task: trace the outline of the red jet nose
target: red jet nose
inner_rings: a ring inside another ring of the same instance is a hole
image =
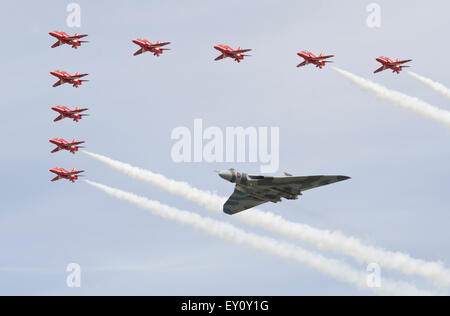
[[[54,76],[57,76],[57,73],[55,71],[51,71],[50,74]]]
[[[131,41],[134,43],[137,44],[141,43],[140,42],[140,41],[136,39],[135,39]]]

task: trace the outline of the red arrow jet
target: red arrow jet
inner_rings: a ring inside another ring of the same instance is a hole
[[[160,43],[159,41],[153,44],[147,40],[141,39],[135,39],[131,41],[141,47],[141,48],[133,54],[135,56],[143,53],[146,51],[148,51],[159,57],[165,50],[171,50],[167,48],[161,48],[161,47],[169,44],[172,42],[164,42]]]
[[[85,148],[82,146],[77,146],[86,142],[82,141],[76,143],[75,139],[71,142],[70,143],[67,141],[63,139],[50,139],[49,142],[52,143],[57,146],[55,149],[50,152],[53,153],[57,152],[61,150],[65,150],[70,151],[73,155],[80,148]]]
[[[390,69],[395,73],[399,74],[401,70],[405,67],[411,67],[409,66],[402,65],[403,64],[412,61],[411,59],[399,61],[398,57],[395,62],[389,58],[385,57],[380,57],[376,58],[376,60],[382,64],[382,66],[374,71],[374,73],[377,73],[387,69]]]
[[[81,46],[81,43],[86,43],[89,41],[84,41],[78,40],[85,37],[89,35],[85,34],[80,36],[77,32],[72,36],[71,36],[64,32],[57,31],[53,31],[48,34],[52,36],[56,38],[57,38],[58,41],[51,46],[51,48],[54,48],[59,46],[63,44],[67,44],[73,46],[71,47],[77,49],[78,46]]]
[[[66,72],[58,70],[54,70],[56,71],[51,71],[50,74],[55,76],[59,79],[54,85],[53,83],[53,87],[56,87],[62,84],[67,83],[71,84],[76,88],[84,82],[90,80],[83,80],[79,79],[81,78],[88,75],[89,74],[79,74],[78,71],[75,75],[71,75]]]
[[[51,108],[51,109],[59,113],[60,115],[54,119],[54,122],[67,118],[73,119],[73,121],[78,122],[83,116],[87,116],[89,114],[79,114],[89,109],[87,108],[79,109],[77,106],[74,110],[70,110],[68,107],[62,106],[55,106]]]
[[[297,67],[301,67],[306,65],[309,64],[313,64],[317,67],[321,69],[323,69],[321,68],[327,64],[325,63],[330,63],[333,61],[329,61],[323,60],[329,58],[334,57],[334,55],[330,55],[324,56],[320,52],[319,56],[315,56],[312,52],[302,51],[297,53],[297,55],[305,59],[304,60],[303,62],[297,65]]]
[[[242,60],[243,60],[245,56],[252,56],[243,54],[252,50],[250,49],[241,49],[241,47],[239,47],[235,50],[230,47],[231,46],[223,45],[215,45],[214,48],[222,53],[221,54],[213,60],[217,61],[228,57],[233,59],[237,62],[239,63],[241,59]]]
[[[62,168],[53,168],[49,170],[49,171],[56,174],[57,176],[54,178],[50,180],[52,181],[56,181],[62,179],[66,179],[74,183],[81,175],[78,174],[84,172],[84,170],[79,170],[78,172],[75,168],[70,171],[70,172]]]

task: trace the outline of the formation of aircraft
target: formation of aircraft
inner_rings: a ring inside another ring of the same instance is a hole
[[[54,48],[64,44],[71,45],[73,49],[74,48],[77,49],[82,43],[86,43],[89,41],[83,41],[79,39],[89,36],[87,34],[81,35],[80,36],[77,32],[72,36],[71,36],[64,32],[58,31],[52,31],[48,33],[57,39],[57,43],[56,41],[50,48]]]
[[[135,39],[131,41],[140,46],[140,49],[133,54],[135,56],[143,53],[147,51],[153,53],[154,56],[158,56],[159,57],[164,51],[169,50],[171,50],[168,48],[161,48],[171,43],[169,42],[164,42],[160,43],[158,40],[156,43],[152,43],[147,40],[141,39]]]
[[[64,32],[58,31],[52,31],[48,34],[58,40],[50,48],[55,48],[64,44],[69,45],[73,48],[77,49],[83,43],[87,43],[87,41],[80,39],[87,37],[87,34],[80,34],[76,33],[72,36]],[[55,87],[67,83],[77,88],[84,82],[89,81],[82,78],[88,75],[87,73],[84,74],[76,73],[72,75],[64,71],[58,70],[50,71],[50,74],[58,78],[57,82],[52,85]],[[81,114],[89,109],[85,108],[79,108],[77,107],[73,110],[65,106],[54,106],[50,108],[59,114],[53,121],[56,122],[66,118],[72,119],[73,121],[77,122],[88,114]],[[53,153],[63,150],[67,150],[73,154],[83,147],[81,144],[86,143],[83,141],[76,141],[75,139],[71,142],[65,140],[65,139],[54,138],[49,140],[49,142],[57,146],[50,152]],[[63,168],[52,168],[49,171],[57,175],[50,181],[56,181],[62,179],[66,179],[72,182],[76,181],[84,170],[76,170],[75,168],[70,171]]]
[[[310,52],[306,51],[301,51],[296,54],[304,59],[304,61],[298,64],[297,67],[301,67],[310,64],[312,64],[321,69],[323,69],[321,68],[327,64],[325,63],[329,63],[333,62],[331,61],[324,60],[335,56],[331,55],[323,56],[321,52],[318,56],[317,56]]]
[[[54,138],[56,139],[50,139],[49,142],[57,146],[56,148],[51,151],[51,153],[55,153],[61,150],[65,150],[70,151],[73,155],[80,148],[85,148],[82,146],[78,146],[80,145],[84,143],[85,143],[85,141],[81,141],[77,142],[75,139],[71,142],[69,142],[63,139],[58,139]]]
[[[323,175],[315,176],[295,176],[285,173],[285,177],[276,177],[257,175],[249,175],[232,169],[219,172],[220,177],[235,184],[235,190],[223,207],[223,211],[228,214],[234,214],[267,202],[280,202],[281,198],[290,199],[296,199],[306,190],[349,179],[347,176],[327,176]],[[89,35],[76,33],[72,36],[60,31],[53,31],[48,33],[58,40],[50,47],[54,48],[64,44],[69,45],[76,49],[88,41],[80,40]],[[142,39],[133,39],[132,42],[140,47],[133,55],[139,55],[145,52],[149,52],[158,57],[170,48],[163,48],[172,42],[152,42]],[[246,57],[251,49],[244,49],[240,47],[234,49],[227,45],[213,45],[221,54],[213,60],[217,61],[226,58],[234,59],[238,63]],[[70,84],[77,88],[84,82],[89,80],[80,79],[88,75],[88,73],[71,75],[64,71],[57,70],[49,72],[58,79],[53,88],[65,83]],[[327,60],[335,55],[316,55],[307,51],[301,51],[296,54],[305,60],[296,66],[301,67],[311,64],[321,69],[328,63],[333,61]],[[55,118],[54,122],[67,118],[73,119],[77,123],[85,114],[80,114],[88,108],[79,109],[78,107],[72,110],[64,106],[55,106],[51,108],[60,115]],[[383,65],[373,72],[376,73],[388,69],[398,74],[403,68],[408,66],[402,65],[412,60],[392,60],[386,57],[379,57],[375,59]],[[49,141],[57,146],[51,153],[63,150],[67,150],[74,154],[85,141],[75,141],[69,142],[63,139],[50,139]],[[78,171],[74,168],[70,172],[62,168],[52,168],[51,172],[58,175],[50,181],[55,181],[63,178],[74,182],[83,171]]]
[[[165,51],[171,49],[162,47],[171,44],[171,42],[158,42],[153,43],[147,40],[138,38],[131,41],[140,47],[133,55],[135,56],[147,52],[153,53],[154,56],[160,56]],[[246,57],[251,55],[245,55],[252,49],[243,49],[240,47],[234,49],[227,45],[220,44],[213,47],[220,52],[220,55],[213,60],[217,61],[226,58],[232,58],[238,63]],[[296,54],[305,60],[296,66],[301,67],[312,64],[321,69],[328,63],[333,62],[327,59],[334,57],[334,55],[322,55],[321,52],[318,56],[308,51],[301,51]],[[76,48],[86,41],[79,40],[89,35],[85,34],[80,34],[76,33],[72,36],[60,31],[52,31],[48,33],[59,40],[50,47],[54,48],[66,43],[74,48]],[[375,59],[383,65],[374,71],[374,74],[387,69],[391,69],[395,73],[399,74],[404,67],[409,67],[402,64],[412,61],[411,59],[405,60],[392,60],[386,57],[379,57]],[[82,84],[82,82],[87,80],[80,79],[88,74],[76,74],[72,76],[66,72],[60,71],[54,71],[50,73],[59,78],[59,81],[52,86],[56,87],[64,83],[69,83],[76,87]]]
[[[280,202],[282,198],[293,200],[297,199],[300,194],[304,191],[344,180],[350,179],[350,177],[339,175],[296,176],[286,173],[284,177],[278,177],[258,175],[251,175],[242,173],[232,168],[231,169],[220,171],[218,176],[236,185],[233,193],[223,206],[223,212],[227,214],[232,215],[237,213],[267,202],[271,202],[275,203]]]
[[[395,73],[399,74],[401,70],[405,67],[411,67],[403,64],[412,61],[411,59],[405,60],[399,60],[398,58],[394,61],[387,57],[385,57],[381,56],[376,58],[376,62],[377,61],[382,64],[382,66],[375,70],[374,73],[377,73],[387,69],[390,69]]]
[[[73,171],[68,171],[63,168],[53,168],[49,170],[49,171],[57,175],[57,176],[50,180],[53,182],[62,179],[66,179],[72,182],[73,183],[81,176],[83,176],[79,174],[84,172],[84,170],[78,170],[78,172],[75,168],[71,170]]]
[[[88,108],[84,108],[80,109],[77,107],[73,110],[72,110],[65,106],[53,106],[55,107],[51,107],[51,109],[59,113],[59,116],[52,121],[56,122],[65,118],[69,118],[74,120],[73,121],[77,122],[83,118],[81,117],[88,116],[88,114],[80,114],[80,113],[85,111],[89,109]]]
[[[53,84],[53,87],[56,87],[62,84],[67,83],[71,84],[76,88],[82,84],[82,82],[85,82],[89,80],[87,80],[79,79],[86,76],[89,74],[79,74],[78,72],[73,75],[71,75],[68,73],[64,71],[58,70],[54,70],[56,71],[51,71],[50,74],[58,78],[57,82]]]
[[[221,54],[213,60],[217,61],[226,58],[230,58],[234,59],[238,63],[242,60],[247,56],[252,56],[250,55],[243,54],[250,51],[252,50],[250,49],[241,49],[241,47],[239,47],[235,50],[230,47],[231,46],[223,45],[215,45],[214,48],[222,53]]]

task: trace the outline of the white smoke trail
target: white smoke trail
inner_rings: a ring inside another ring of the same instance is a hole
[[[423,83],[430,88],[445,97],[446,97],[450,99],[450,89],[449,89],[442,84],[438,82],[436,82],[428,78],[419,75],[413,72],[408,72],[412,77]]]
[[[411,111],[423,117],[429,118],[444,124],[448,127],[450,127],[450,112],[431,105],[415,97],[412,97],[397,91],[388,89],[376,83],[335,67],[332,68],[347,79],[361,88],[369,91],[379,98]]]
[[[367,286],[367,275],[354,269],[342,262],[337,260],[327,258],[319,254],[314,253],[293,245],[280,242],[274,239],[247,232],[228,223],[218,221],[207,217],[203,217],[195,213],[177,209],[143,197],[87,180],[84,180],[89,184],[116,198],[130,202],[141,208],[148,210],[153,214],[167,219],[174,220],[182,224],[190,225],[220,239],[249,246],[269,254],[296,261],[307,265],[330,277],[353,285],[361,289],[372,289],[376,294],[399,295],[433,295],[433,293],[417,289],[415,286],[404,282],[397,282],[383,278],[381,282],[381,287],[373,287],[371,288]]]
[[[251,225],[256,226],[293,238],[305,241],[322,250],[329,250],[353,257],[358,262],[371,263],[375,262],[384,268],[397,270],[407,275],[417,275],[429,279],[442,286],[450,286],[450,273],[441,262],[430,262],[413,258],[407,254],[395,252],[372,246],[366,245],[356,238],[343,235],[342,233],[318,229],[305,224],[292,222],[270,212],[266,212],[255,209],[237,214],[231,217]],[[84,151],[88,155],[116,170],[138,180],[147,182],[162,190],[194,202],[213,212],[222,212],[222,208],[226,199],[215,194],[195,188],[185,182],[181,182],[170,179],[160,174],[156,174],[144,169],[138,168],[122,162],[114,160],[104,156]]]

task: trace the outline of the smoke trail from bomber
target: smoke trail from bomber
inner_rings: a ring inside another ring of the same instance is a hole
[[[160,216],[164,218],[176,221],[182,224],[190,225],[197,229],[204,231],[210,235],[223,240],[252,247],[269,254],[296,261],[307,265],[330,277],[353,285],[361,289],[370,289],[378,294],[399,295],[432,295],[432,293],[420,290],[413,286],[407,283],[382,279],[381,287],[375,287],[369,288],[366,281],[367,275],[354,269],[342,262],[337,260],[327,258],[319,254],[314,253],[293,245],[280,242],[274,239],[247,232],[228,223],[201,216],[195,213],[177,209],[143,197],[87,180],[84,180],[89,184],[113,197],[130,202],[141,208],[148,210],[152,214]]]
[[[450,89],[449,89],[442,84],[434,81],[430,79],[419,75],[413,72],[408,72],[408,74],[412,76],[414,78],[423,83],[427,86],[441,95],[450,99]]]
[[[423,117],[429,118],[441,123],[450,128],[450,112],[431,105],[415,97],[412,97],[397,91],[388,89],[376,83],[335,67],[332,68],[351,82],[363,89],[372,92],[375,96],[379,98],[406,109]]]
[[[352,257],[358,262],[370,263],[375,262],[387,269],[397,270],[407,275],[417,275],[431,280],[440,285],[450,286],[450,272],[439,262],[430,262],[413,258],[407,254],[395,252],[364,244],[358,238],[345,236],[342,233],[318,229],[308,225],[289,221],[278,215],[256,209],[252,209],[246,212],[235,214],[232,218],[251,225],[307,242],[321,250],[329,250]],[[138,180],[147,182],[162,190],[194,202],[210,211],[217,212],[222,212],[222,208],[226,199],[210,192],[197,189],[185,182],[180,182],[144,169],[138,168],[122,162],[114,160],[104,156],[84,151],[88,155],[112,168]]]

